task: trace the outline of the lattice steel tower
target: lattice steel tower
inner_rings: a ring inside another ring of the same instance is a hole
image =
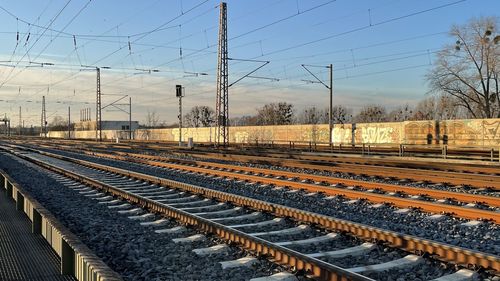
[[[215,141],[217,146],[228,146],[229,132],[228,123],[229,119],[228,108],[228,51],[227,28],[227,8],[225,2],[221,2],[220,7],[219,37],[218,46],[218,56],[217,79],[216,113],[216,132]]]
[[[96,140],[102,141],[102,121],[101,116],[102,118],[101,111],[102,106],[101,101],[101,93],[100,72],[100,68],[96,67],[97,76],[96,95]]]
[[[44,95],[42,98],[42,105],[41,122],[41,134],[43,137],[47,137],[47,127],[46,114],[45,97]]]

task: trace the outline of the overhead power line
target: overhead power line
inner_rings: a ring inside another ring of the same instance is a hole
[[[256,28],[248,31],[236,36],[229,39],[230,40],[234,40],[242,37],[255,32],[269,27],[274,25],[285,21],[295,17],[309,12],[325,6],[334,2],[336,2],[336,0],[331,0],[326,2],[310,8],[303,11],[298,11],[298,12],[275,21]]]
[[[395,17],[375,23],[356,28],[346,31],[327,36],[322,38],[309,41],[280,49],[264,54],[266,56],[287,51],[298,48],[306,46],[328,40],[334,38],[368,29],[377,26],[383,25],[392,22],[400,20],[411,17],[425,13],[452,6],[466,1],[468,0],[460,0],[430,8],[411,13],[401,16]],[[258,56],[257,58],[262,56]]]
[[[0,85],[0,90],[4,84],[9,80],[10,80],[10,76],[21,60],[23,60],[29,52],[37,43],[41,38],[41,36],[39,36],[35,41],[28,49],[23,56],[19,59],[14,68],[13,67],[7,76],[7,77]],[[44,32],[47,32],[48,28],[50,28],[55,21],[62,13],[66,8],[72,0],[69,0],[51,20],[48,25],[44,30],[42,33],[42,35],[46,33]]]

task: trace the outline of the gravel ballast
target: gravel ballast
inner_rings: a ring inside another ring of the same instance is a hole
[[[232,246],[229,253],[223,256],[213,255],[206,257],[199,257],[190,250],[197,248],[204,248],[220,243],[217,239],[213,238],[206,241],[189,244],[176,244],[172,242],[172,238],[183,237],[196,233],[193,229],[187,233],[174,235],[160,234],[155,233],[151,227],[143,227],[138,222],[128,219],[126,215],[121,215],[109,209],[104,205],[96,204],[95,200],[90,199],[67,187],[45,171],[27,162],[0,152],[0,168],[5,171],[37,200],[49,210],[107,264],[127,280],[240,280],[269,275],[284,269],[262,259],[252,268],[239,268],[228,270],[222,270],[218,262],[235,259],[248,255],[243,251]],[[165,228],[177,226],[176,222],[170,222]]]
[[[249,184],[233,181],[229,181],[193,174],[189,175],[161,168],[136,164],[123,161],[100,158],[81,154],[44,149],[51,152],[67,156],[155,176],[161,177],[240,195],[301,209],[338,218],[352,221],[390,230],[433,240],[449,244],[496,255],[500,255],[500,227],[493,223],[483,223],[474,227],[467,227],[460,225],[468,220],[446,216],[439,220],[427,220],[429,214],[416,211],[412,211],[406,214],[395,214],[396,207],[383,206],[379,208],[372,208],[370,203],[362,200],[351,204],[344,204],[347,200],[343,198],[326,199],[323,195],[305,196],[303,191],[290,193],[285,189],[276,189],[255,184]]]

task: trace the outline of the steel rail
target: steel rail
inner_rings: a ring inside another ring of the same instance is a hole
[[[339,178],[302,173],[298,173],[285,171],[250,167],[193,160],[187,160],[171,159],[158,156],[148,155],[133,153],[126,153],[116,152],[116,154],[153,161],[146,164],[155,165],[161,163],[170,162],[174,164],[189,165],[196,165],[201,168],[218,169],[224,169],[228,171],[235,171],[250,172],[256,174],[262,174],[274,176],[279,176],[289,178],[297,178],[300,180],[311,180],[317,182],[324,182],[332,184],[341,184],[347,186],[357,186],[369,189],[379,189],[388,192],[403,192],[409,195],[427,195],[430,197],[438,199],[455,199],[462,202],[471,203],[485,203],[493,207],[500,207],[500,198],[490,196],[478,195],[456,192],[446,191],[434,189],[403,186],[399,185],[364,181]],[[128,158],[110,154],[93,152],[85,153],[103,157],[108,157],[121,160],[130,160]]]
[[[229,149],[239,149],[243,148],[256,149],[268,149],[292,151],[300,152],[313,150],[319,152],[334,152],[362,154],[365,147],[370,146],[370,153],[376,153],[394,155],[398,154],[401,145],[405,146],[405,152],[420,154],[424,157],[441,157],[443,145],[425,145],[405,144],[359,144],[355,145],[347,144],[335,145],[330,147],[328,143],[301,141],[294,141],[272,140],[274,141],[265,142],[261,144],[243,143],[230,144]],[[491,149],[495,148],[495,154],[497,154],[496,147],[487,147],[480,146],[472,147],[453,145],[447,145],[448,155],[467,157],[478,157],[490,158],[491,154]],[[126,140],[127,143],[137,145],[147,144],[150,145],[172,145],[176,146],[177,142],[169,141],[153,140],[149,141],[145,140]],[[199,146],[209,146],[212,144],[205,142],[199,142]]]
[[[391,204],[401,208],[414,208],[433,213],[448,213],[463,218],[471,219],[490,220],[496,223],[500,223],[500,213],[492,211],[483,210],[475,208],[469,208],[452,205],[424,201],[420,200],[403,198],[362,191],[358,191],[330,186],[327,187],[318,185],[259,176],[242,174],[233,172],[181,165],[162,162],[102,153],[93,152],[85,152],[83,153],[114,159],[159,167],[183,170],[189,172],[193,172],[241,180],[278,186],[289,187],[293,189],[304,190],[321,193],[332,196],[344,196],[351,199],[365,199],[372,202],[377,203]],[[359,182],[355,181],[357,186],[374,189],[379,188],[388,191],[410,191],[414,194],[433,194],[437,197],[442,198],[451,198],[446,196],[462,197],[470,200],[471,195],[451,192],[439,191],[424,189],[420,191],[416,188],[378,183],[366,182]],[[493,197],[473,195],[476,199],[471,202],[489,202],[496,206],[500,206],[500,200]],[[278,174],[281,172],[275,171],[267,171],[255,168],[238,167],[234,170],[245,170],[259,173],[270,172],[267,174]],[[341,180],[333,179],[337,182],[342,182],[347,183],[351,180]],[[287,174],[291,177],[298,175],[294,173],[281,173]],[[223,164],[218,167],[225,167]]]
[[[458,186],[466,185],[475,188],[490,188],[494,190],[500,190],[500,177],[491,175],[462,173],[430,170],[421,170],[405,168],[364,165],[344,163],[336,163],[332,165],[321,165],[306,163],[297,160],[279,159],[279,160],[267,157],[257,156],[232,155],[230,156],[225,155],[221,156],[217,154],[209,157],[219,159],[228,160],[228,157],[235,161],[259,164],[270,164],[278,166],[333,172],[352,174],[357,174],[367,176],[406,179],[424,182],[428,182],[450,184]],[[74,145],[61,145],[57,148],[65,147],[70,150],[74,150]],[[53,148],[54,144],[40,144],[41,147]],[[131,153],[117,151],[113,153],[122,155],[127,154],[134,155]],[[87,149],[95,151],[95,147],[87,146]]]
[[[278,159],[269,157],[261,156],[233,155],[221,155],[216,153],[209,155],[196,155],[201,158],[214,158],[224,160],[231,160],[241,162],[246,162],[258,164],[270,164],[280,166],[318,170],[323,170],[327,171],[372,176],[383,176],[387,177],[439,183],[447,183],[457,185],[470,185],[475,187],[500,189],[500,177],[491,175],[479,174],[474,174],[455,172],[432,170],[424,170],[409,168],[378,166],[363,164],[342,163],[338,162],[325,163],[324,165],[307,162],[307,160],[293,160],[280,158]]]
[[[92,148],[114,149],[118,148],[130,150],[144,149],[165,150],[172,151],[176,153],[198,154],[199,157],[207,156],[211,158],[227,159],[229,158],[238,161],[249,161],[256,160],[276,163],[279,162],[285,162],[294,165],[309,165],[335,169],[340,172],[344,172],[353,173],[357,170],[363,173],[370,173],[375,176],[380,175],[382,169],[387,170],[387,175],[392,176],[398,174],[405,178],[426,181],[432,180],[434,177],[434,182],[446,182],[460,185],[464,183],[453,179],[456,178],[463,178],[472,180],[469,184],[480,187],[493,187],[500,189],[500,181],[498,176],[493,176],[495,178],[487,179],[493,175],[486,174],[499,174],[500,165],[498,168],[487,167],[486,165],[465,165],[461,163],[437,163],[417,161],[413,161],[409,159],[388,159],[366,158],[332,155],[313,155],[293,153],[275,152],[268,153],[264,156],[257,152],[241,154],[245,152],[237,151],[225,150],[223,154],[203,151],[201,150],[188,150],[176,147],[169,147],[159,146],[155,143],[148,143],[106,144],[100,144],[84,141],[78,141],[77,143]],[[59,143],[69,143],[68,147],[75,145],[75,142],[70,142],[62,140],[58,140]],[[449,172],[454,169],[461,172],[467,171],[471,173]],[[412,166],[410,167],[398,167],[400,166]],[[36,140],[40,142],[45,142],[42,140]],[[357,167],[364,164],[362,168]],[[340,165],[345,166],[344,170]],[[374,169],[370,172],[369,168]]]
[[[360,144],[354,145],[350,144],[336,145],[330,147],[327,142],[322,143],[318,142],[317,143],[305,141],[292,141],[274,140],[269,142],[260,144],[244,143],[231,144],[230,148],[240,149],[241,148],[260,149],[264,148],[283,149],[295,151],[306,150],[308,151],[312,149],[319,152],[327,152],[356,153],[363,153],[363,149],[370,145],[370,152],[379,153],[388,153],[399,154],[400,145],[405,146],[405,152],[418,153],[432,157],[437,155],[441,156],[443,145],[425,145],[403,144]],[[490,157],[492,146],[488,147],[478,146],[472,147],[453,145],[447,145],[448,150],[448,154],[466,157],[469,156],[475,156]],[[150,141],[142,140],[128,140],[127,143],[136,144],[148,144],[171,145],[178,145],[173,141],[166,141],[154,140]],[[203,146],[212,144],[205,142],[198,143]]]
[[[480,187],[493,187],[500,189],[499,177],[493,174],[500,175],[500,166],[496,167],[481,165],[477,166],[473,165],[458,163],[444,163],[424,161],[413,161],[409,159],[390,159],[366,158],[332,155],[311,155],[307,154],[269,152],[260,153],[255,151],[247,153],[240,151],[224,150],[223,154],[198,150],[190,150],[174,147],[165,147],[150,145],[100,144],[99,147],[107,149],[110,148],[119,148],[131,150],[137,150],[138,148],[158,150],[166,150],[178,153],[196,154],[201,157],[205,156],[222,159],[235,158],[235,160],[246,158],[256,158],[260,160],[277,162],[284,161],[292,165],[303,164],[321,164],[327,167],[339,168],[339,172],[352,172],[358,171],[365,172],[366,168],[372,168],[372,175],[381,174],[380,170],[383,169],[387,170],[387,175],[393,175],[399,173],[395,169],[405,169],[398,174],[405,178],[411,175],[413,179],[427,181],[433,178],[435,182],[447,182],[460,185],[464,183],[453,179],[457,177],[474,180],[466,183]],[[419,178],[416,175],[419,171],[415,169],[421,169]],[[86,143],[86,145],[94,146],[96,143]],[[347,166],[342,171],[340,165]],[[488,177],[493,177],[497,179],[488,179]],[[362,169],[357,166],[364,165]]]
[[[281,160],[273,160],[267,157],[253,156],[238,156],[234,161],[257,163],[255,164],[264,163],[295,168],[301,168],[353,174],[360,174],[369,176],[373,176],[409,179],[420,181],[439,183],[447,183],[457,185],[470,185],[475,187],[490,188],[494,188],[500,190],[500,177],[496,176],[479,174],[467,174],[455,172],[451,172],[430,170],[420,170],[404,168],[366,165],[361,166],[357,164],[341,163],[337,163],[332,166],[326,166],[302,163],[295,160],[279,159]],[[220,157],[216,156],[212,158],[224,159],[227,160],[227,157]],[[123,154],[127,152],[118,152],[115,154]],[[72,146],[67,146],[70,150]]]
[[[270,256],[272,261],[279,264],[290,266],[298,270],[302,270],[308,274],[319,280],[332,281],[357,280],[362,281],[376,281],[372,279],[345,269],[308,256],[287,248],[223,225],[221,224],[190,213],[155,201],[99,181],[42,161],[28,157],[24,155],[7,150],[14,155],[51,171],[58,173],[75,180],[113,195],[129,201],[153,212],[165,215],[178,221],[186,225],[194,226],[202,231],[214,234],[225,240],[233,242],[245,249],[256,253],[260,255]],[[159,185],[180,188],[168,184],[162,179],[154,178],[147,181],[155,180]],[[209,192],[200,192],[198,189],[198,193],[211,199]],[[139,175],[139,177],[128,175],[130,177],[145,180],[144,175]],[[194,186],[183,190],[197,189],[199,188]],[[102,165],[98,165],[93,168],[103,169]],[[128,171],[122,170],[120,174],[125,175]],[[66,156],[62,160],[70,160]]]
[[[273,174],[290,177],[296,177],[298,174],[293,173],[258,169],[258,168],[243,167],[237,166],[237,168],[222,164],[209,164],[215,167],[220,167],[217,171],[211,169],[188,166],[121,156],[95,152],[84,152],[84,153],[113,159],[166,168],[178,169],[186,171],[213,175],[260,183],[270,184],[278,186],[286,186],[294,189],[305,190],[312,192],[320,192],[329,195],[336,196],[340,195],[352,199],[365,199],[375,203],[388,203],[401,208],[414,208],[433,213],[447,213],[460,217],[470,219],[492,220],[496,223],[500,223],[500,213],[492,211],[483,210],[475,208],[469,208],[446,204],[436,203],[413,199],[409,199],[341,188],[333,187],[328,187],[304,183],[252,175],[246,175],[234,172],[226,171],[221,171],[221,169],[249,171],[255,173]],[[484,202],[494,207],[500,206],[500,200],[494,197],[476,195],[427,189],[400,186],[396,185],[349,180],[339,179],[327,177],[307,175],[307,178],[313,178],[319,181],[335,182],[351,186],[359,186],[369,189],[381,189],[385,191],[395,192],[402,191],[409,194],[418,195],[425,194],[435,198],[453,198],[467,202]],[[143,155],[139,155],[144,158],[150,158],[149,156]]]
[[[231,178],[259,183],[268,184],[278,186],[289,187],[293,189],[304,190],[321,193],[332,196],[344,196],[351,199],[364,199],[376,203],[388,203],[401,208],[414,208],[433,213],[449,213],[459,217],[470,219],[491,220],[496,223],[500,223],[500,213],[492,211],[488,211],[474,208],[468,208],[447,204],[436,203],[413,199],[409,199],[379,194],[334,187],[330,186],[328,187],[304,183],[252,175],[248,175],[231,172],[186,166],[175,164],[169,164],[155,161],[145,160],[139,161],[135,159],[128,158],[124,158],[124,160],[141,164],[146,164],[159,167],[164,167],[194,172],[209,174],[217,176]],[[383,185],[382,184],[370,183],[374,189]]]
[[[186,191],[206,197],[261,211],[266,211],[278,216],[291,218],[300,222],[318,225],[327,230],[342,232],[347,232],[364,240],[375,240],[383,242],[390,246],[399,248],[410,252],[427,253],[440,260],[466,266],[472,265],[494,270],[496,274],[500,273],[500,257],[498,256],[451,245],[400,233],[386,230],[328,216],[318,214],[277,204],[219,191],[175,181],[117,168],[37,150],[24,148],[24,149],[48,156],[104,171],[110,172],[156,184]],[[176,216],[182,216],[162,204],[143,198],[98,182],[103,191],[112,193],[125,198],[130,197],[131,201],[144,206],[154,211],[163,212]],[[241,239],[240,241],[244,247],[272,255],[276,259],[289,264],[291,263],[298,268],[307,268],[309,264],[273,250],[268,245],[264,247],[255,244],[250,240]],[[223,235],[225,239],[240,239],[237,232],[218,231],[217,235]],[[73,179],[84,181],[91,185],[96,182],[79,175],[69,172]],[[18,154],[17,156],[32,162],[31,158]],[[197,223],[188,217],[184,223]],[[215,224],[211,221],[206,228],[213,229],[208,226]],[[321,275],[321,272],[313,271],[312,273]],[[328,280],[347,280],[342,278]],[[52,165],[45,164],[50,170]],[[315,268],[316,271],[322,268]]]
[[[478,165],[448,162],[443,163],[441,162],[423,161],[429,159],[418,160],[403,158],[393,159],[395,158],[358,157],[333,155],[328,153],[321,155],[316,155],[305,153],[288,153],[266,152],[261,153],[254,151],[250,152],[242,151],[228,151],[216,152],[210,151],[208,152],[176,148],[170,150],[176,153],[182,153],[204,155],[211,157],[218,154],[223,157],[236,156],[255,156],[266,157],[270,159],[278,160],[285,159],[325,165],[334,165],[340,163],[344,163],[362,165],[369,165],[373,167],[378,167],[382,166],[389,167],[394,167],[429,170],[462,172],[494,175],[499,173],[499,169],[500,165]]]

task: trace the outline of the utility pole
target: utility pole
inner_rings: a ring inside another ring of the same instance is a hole
[[[41,123],[41,135],[45,137],[47,137],[47,127],[46,114],[45,97],[44,95],[42,98],[42,106]]]
[[[131,97],[129,97],[129,140],[132,140],[132,110]]]
[[[97,140],[101,142],[102,142],[102,124],[101,105],[102,107],[101,100],[101,95],[100,74],[100,68],[96,67],[97,76],[96,95],[96,142]]]
[[[18,131],[19,135],[22,135],[22,109],[20,105],[19,110],[19,133]]]
[[[5,130],[4,132],[6,136],[10,136],[10,119],[7,118],[5,113],[3,120],[2,118],[0,121],[4,121]]]
[[[306,80],[305,79],[306,82],[315,83],[319,83],[323,85],[328,89],[329,89],[329,114],[328,112],[329,120],[329,146],[332,147],[333,143],[333,65],[331,64],[325,67],[329,69],[329,85],[326,84],[313,73],[306,67],[318,67],[323,68],[326,66],[308,65],[302,64],[301,66],[316,79],[316,81]]]
[[[329,65],[330,74],[329,93],[329,144],[330,148],[332,148],[333,142],[333,63]]]
[[[176,95],[179,99],[179,113],[178,117],[179,121],[179,147],[183,146],[182,145],[182,104],[183,90],[182,85],[176,85]]]
[[[225,1],[220,4],[219,32],[218,49],[217,85],[216,106],[216,131],[215,142],[216,146],[227,146],[229,137],[228,119],[228,87],[229,89],[228,80],[228,51],[227,28],[227,7]]]
[[[71,110],[69,105],[68,108],[68,139],[71,139]]]

